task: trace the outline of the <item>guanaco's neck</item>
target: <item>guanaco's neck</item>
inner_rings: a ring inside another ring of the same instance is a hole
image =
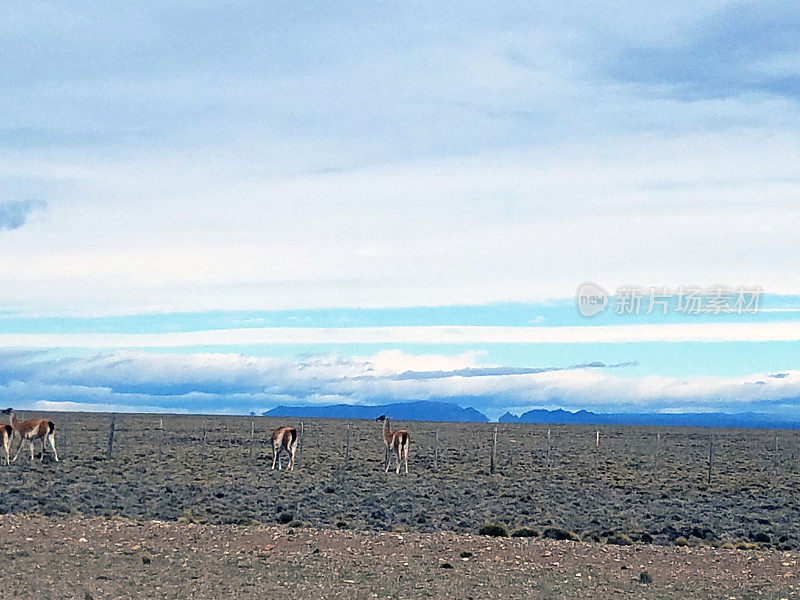
[[[19,425],[19,422],[17,421],[15,411],[11,410],[9,418],[9,422],[13,429],[17,429]]]
[[[387,444],[390,442],[392,437],[391,433],[389,418],[385,419],[384,424],[383,430],[384,438]]]

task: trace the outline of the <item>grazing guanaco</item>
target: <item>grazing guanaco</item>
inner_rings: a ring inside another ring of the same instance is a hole
[[[396,473],[400,474],[401,457],[404,461],[405,467],[405,473],[408,474],[408,449],[410,441],[410,436],[407,430],[391,430],[389,418],[385,415],[381,415],[375,420],[383,422],[383,435],[386,452],[385,472],[388,472],[390,460],[390,454],[394,455],[396,464]]]
[[[49,442],[54,454],[55,461],[59,461],[57,452],[54,441],[54,434],[55,426],[52,421],[45,419],[33,419],[21,422],[16,419],[15,411],[11,408],[7,408],[1,412],[10,415],[9,422],[14,434],[20,437],[20,443],[13,461],[16,461],[23,445],[25,441],[29,441],[31,461],[34,457],[34,438],[38,437],[41,441],[42,447],[40,458],[43,462],[46,444]]]
[[[9,456],[9,452],[11,440],[13,436],[13,429],[10,425],[6,424],[0,424],[0,436],[2,439],[3,446],[5,453],[6,465],[10,465]]]
[[[280,427],[272,431],[271,439],[273,452],[273,457],[272,470],[274,470],[277,462],[278,470],[281,470],[280,455],[284,449],[289,456],[289,462],[288,469],[293,471],[295,463],[295,456],[298,440],[298,434],[296,429],[291,427]]]

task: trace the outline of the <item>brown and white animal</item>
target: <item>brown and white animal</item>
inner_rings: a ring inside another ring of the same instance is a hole
[[[390,454],[394,455],[396,464],[396,473],[400,474],[400,469],[401,457],[404,461],[405,467],[405,473],[408,474],[408,449],[410,441],[410,436],[407,430],[391,430],[389,418],[385,415],[381,415],[375,420],[383,422],[383,435],[386,452],[385,472],[389,472]]]
[[[295,463],[295,456],[298,440],[298,434],[296,429],[291,427],[280,427],[272,431],[271,437],[273,453],[273,459],[272,470],[274,470],[277,462],[278,469],[281,470],[280,455],[284,449],[289,456],[289,464],[288,469],[293,471]]]
[[[13,429],[10,425],[6,424],[0,424],[0,438],[2,438],[3,447],[5,452],[6,465],[10,465],[9,456],[9,452],[11,440],[13,436]]]
[[[44,419],[33,419],[21,422],[16,419],[15,410],[8,408],[1,413],[10,415],[9,422],[14,434],[20,438],[20,443],[13,461],[16,461],[25,441],[29,441],[31,461],[34,457],[34,442],[35,438],[40,438],[42,447],[41,458],[43,462],[46,444],[49,442],[54,454],[55,461],[59,461],[54,441],[54,432],[55,426],[52,421]]]

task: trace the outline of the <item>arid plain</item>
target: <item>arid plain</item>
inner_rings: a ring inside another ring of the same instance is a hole
[[[724,589],[729,596],[791,598],[800,592],[796,567],[800,544],[799,431],[567,426],[499,424],[494,475],[488,474],[494,424],[404,422],[412,437],[408,475],[384,474],[380,424],[366,421],[305,420],[296,471],[272,471],[268,432],[280,423],[301,427],[300,420],[252,417],[119,415],[115,418],[114,445],[108,457],[109,415],[53,413],[61,461],[30,462],[26,453],[0,471],[2,524],[11,535],[5,549],[11,565],[2,575],[3,590],[16,589],[15,598],[28,593],[18,588],[29,569],[47,569],[71,584],[36,596],[57,598],[118,597],[128,585],[134,597],[279,597],[296,577],[300,597],[351,597],[530,597],[592,597],[600,593],[634,597],[716,597]],[[485,525],[496,525],[495,533],[526,537],[502,539],[479,534]],[[145,588],[160,580],[159,590]],[[75,553],[89,553],[83,563]]]

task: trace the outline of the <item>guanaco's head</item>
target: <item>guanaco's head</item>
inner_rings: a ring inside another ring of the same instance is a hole
[[[15,411],[11,408],[7,408],[0,411],[0,414],[9,414]]]
[[[387,420],[387,416],[385,414],[376,418],[376,421],[385,421]]]

